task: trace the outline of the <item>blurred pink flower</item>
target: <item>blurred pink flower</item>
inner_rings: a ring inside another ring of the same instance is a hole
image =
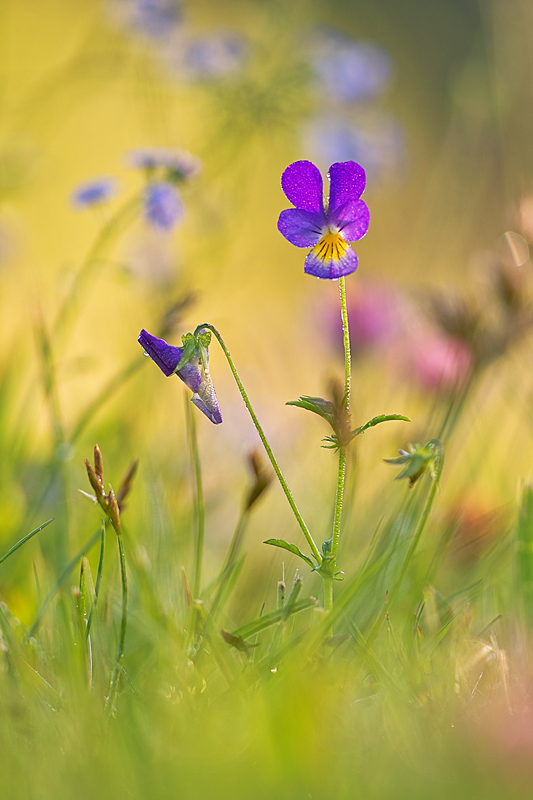
[[[350,336],[352,354],[356,356],[368,351],[388,347],[400,330],[404,300],[400,293],[391,288],[378,283],[360,283],[354,291],[349,291],[347,300]],[[325,328],[336,345],[342,348],[342,325],[338,307],[328,306],[324,316]]]
[[[409,370],[423,388],[433,391],[447,391],[452,390],[464,382],[472,366],[472,355],[467,345],[461,339],[450,337],[445,337],[438,333],[430,332],[421,332],[420,336],[409,344],[407,356]]]
[[[349,326],[352,349],[356,353],[368,348],[373,348],[383,346],[390,342],[400,328],[400,313],[401,299],[400,295],[392,290],[378,284],[363,284],[355,294],[349,299],[348,308]]]

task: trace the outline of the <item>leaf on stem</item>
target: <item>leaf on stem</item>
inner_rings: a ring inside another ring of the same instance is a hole
[[[300,549],[295,544],[289,543],[282,539],[270,538],[272,539],[265,540],[263,543],[278,547],[284,549],[293,554],[299,557],[307,563],[311,568],[311,569],[315,569],[315,565],[311,558],[302,553]]]

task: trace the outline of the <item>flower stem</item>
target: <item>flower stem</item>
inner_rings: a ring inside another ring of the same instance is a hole
[[[328,612],[332,611],[333,607],[333,578],[330,576],[324,576],[324,611]]]
[[[203,553],[205,533],[205,511],[201,464],[198,447],[198,441],[196,423],[196,417],[192,412],[192,408],[187,396],[185,395],[187,428],[188,432],[192,466],[194,471],[195,481],[196,531],[194,566],[194,572],[193,595],[195,599],[200,596]]]
[[[119,680],[123,662],[127,622],[127,613],[128,591],[126,568],[122,534],[117,532],[117,541],[118,545],[121,575],[122,593],[122,611],[120,633],[115,666],[113,670],[110,686],[109,694],[107,699],[106,706],[110,713],[113,713],[115,700],[118,689]]]
[[[339,279],[339,286],[341,305],[341,311],[343,331],[343,336],[345,360],[345,406],[348,417],[350,413],[351,376],[351,352],[346,295],[345,278],[344,276]]]
[[[345,276],[339,279],[339,285],[345,361],[344,406],[347,419],[349,424],[350,416],[351,372],[351,351],[346,297]],[[331,553],[332,558],[336,558],[339,544],[346,472],[346,446],[342,445],[339,448],[339,463],[333,529]],[[331,581],[331,586],[325,584],[325,591],[329,592],[332,597],[325,596],[325,607],[329,604],[333,608],[333,588]]]
[[[249,413],[271,463],[298,523],[318,564],[322,563],[322,557],[306,524],[296,504],[288,486],[257,417],[252,407],[245,389],[236,369],[231,356],[219,332],[211,325],[206,323],[198,326],[195,331],[195,336],[201,329],[207,329],[211,331],[217,340],[225,355],[244,402]]]

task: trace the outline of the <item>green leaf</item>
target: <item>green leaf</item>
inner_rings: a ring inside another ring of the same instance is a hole
[[[51,518],[28,534],[20,540],[6,553],[0,558],[0,564],[4,562],[4,561],[21,547],[30,539],[42,530],[56,518]]]
[[[248,623],[233,631],[232,635],[246,640],[252,636],[278,623],[286,618],[286,608],[281,608],[262,616]],[[290,616],[318,605],[315,597],[308,597],[294,603],[291,609]]]
[[[249,649],[253,648],[258,646],[258,643],[250,643],[244,640],[242,636],[233,634],[228,631],[223,629],[220,632],[225,641],[230,645],[241,652],[248,653]]]
[[[298,547],[295,544],[289,543],[282,539],[277,539],[273,538],[264,541],[263,543],[278,547],[284,549],[301,558],[313,569],[315,568],[315,563],[311,559],[311,558],[302,553]]]
[[[382,414],[373,418],[363,425],[355,429],[352,434],[352,438],[362,434],[368,429],[386,421],[405,421],[410,422],[411,420],[406,416],[398,414],[389,414],[391,415]]]
[[[176,367],[175,372],[182,369],[185,366],[194,358],[197,350],[197,345],[195,337],[192,333],[188,333],[182,336],[183,352],[181,359]]]
[[[290,401],[286,403],[286,405],[298,407],[312,412],[320,416],[328,422],[334,428],[335,416],[335,406],[333,402],[324,399],[320,397],[300,396],[297,401]]]

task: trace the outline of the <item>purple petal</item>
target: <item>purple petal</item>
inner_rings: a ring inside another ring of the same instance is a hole
[[[369,226],[370,216],[369,210],[365,202],[361,200],[353,200],[348,202],[334,211],[329,220],[342,234],[342,236],[346,241],[351,242],[358,240],[364,237],[367,232]]]
[[[278,222],[278,229],[283,236],[292,244],[298,247],[309,247],[314,246],[318,242],[322,235],[322,229],[326,222],[325,216],[316,213],[295,208],[286,210],[281,213]]]
[[[349,246],[345,253],[339,258],[332,257],[325,259],[320,258],[313,249],[307,256],[304,269],[305,273],[324,279],[337,279],[341,277],[352,273],[357,269],[358,261],[358,257]]]
[[[336,163],[331,166],[329,171],[330,181],[330,191],[328,213],[330,214],[343,205],[352,200],[358,199],[363,192],[365,187],[366,181],[365,171],[360,165],[353,161],[346,161],[348,162]]]
[[[191,402],[215,424],[220,424],[222,421],[222,417],[217,399],[212,382],[205,382],[198,393],[194,393]]]
[[[196,360],[188,363],[176,373],[193,393],[197,392],[202,382],[202,374],[200,369],[199,356]]]
[[[164,340],[156,337],[143,329],[138,337],[138,341],[148,355],[159,367],[167,377],[173,374],[180,360],[184,349],[170,345]]]
[[[282,188],[288,199],[296,208],[317,213],[323,213],[323,186],[322,177],[317,167],[309,161],[303,160],[292,163],[286,168],[282,175],[281,182]]]

